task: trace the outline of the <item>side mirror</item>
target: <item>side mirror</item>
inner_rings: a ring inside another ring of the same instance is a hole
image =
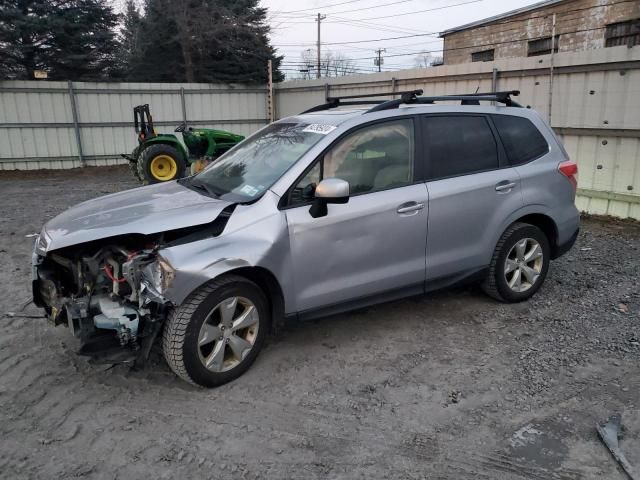
[[[315,190],[315,197],[309,212],[312,217],[315,218],[326,216],[328,212],[327,207],[328,203],[339,204],[348,203],[350,190],[349,183],[341,179],[335,178],[328,178],[321,181],[317,186]]]

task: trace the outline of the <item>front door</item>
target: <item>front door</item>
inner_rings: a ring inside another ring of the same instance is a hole
[[[375,123],[355,130],[335,143],[291,190],[286,214],[289,230],[296,296],[296,311],[301,312],[408,287],[422,288],[425,276],[425,252],[427,232],[428,204],[427,189],[416,170],[416,152],[414,136],[414,122],[411,118]],[[347,204],[329,204],[327,216],[314,219],[309,213],[309,201],[312,197],[314,187],[322,178],[338,177],[349,182],[351,194]]]

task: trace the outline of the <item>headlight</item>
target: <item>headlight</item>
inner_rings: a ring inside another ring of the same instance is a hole
[[[153,286],[158,293],[163,294],[172,284],[175,277],[175,270],[166,260],[159,256],[156,261],[149,266],[149,268],[152,278],[149,278]]]
[[[45,255],[47,251],[50,242],[50,238],[45,230],[44,226],[40,234],[36,239],[35,248],[38,253],[42,255]]]

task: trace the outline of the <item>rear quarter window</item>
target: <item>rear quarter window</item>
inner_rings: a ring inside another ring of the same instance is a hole
[[[510,165],[518,165],[526,163],[539,157],[549,152],[549,145],[544,137],[530,120],[523,117],[507,115],[494,115],[493,120],[501,139],[507,155]]]

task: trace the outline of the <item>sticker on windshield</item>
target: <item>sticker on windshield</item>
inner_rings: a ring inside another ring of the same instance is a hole
[[[324,135],[326,135],[336,129],[338,127],[331,125],[315,124],[311,124],[304,128],[303,132],[307,132],[316,133]]]
[[[252,197],[259,193],[259,189],[253,186],[249,185],[244,185],[240,190],[240,192],[247,195]]]

